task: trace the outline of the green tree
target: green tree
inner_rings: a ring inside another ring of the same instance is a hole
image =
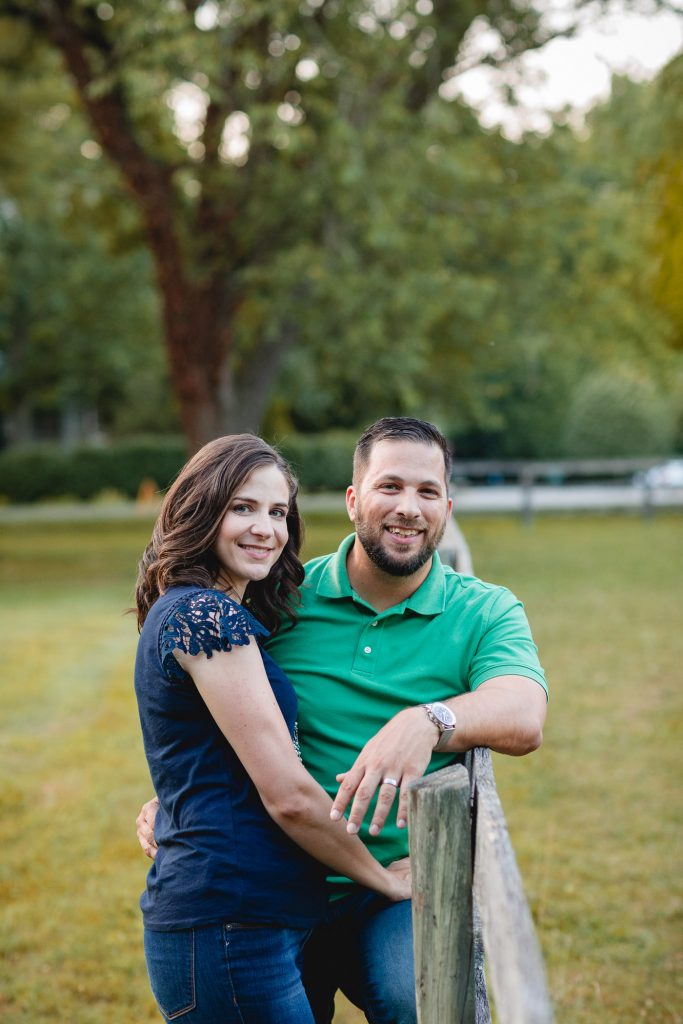
[[[569,408],[565,438],[566,454],[571,457],[623,457],[668,453],[675,433],[671,405],[651,381],[626,370],[616,372],[612,370],[586,377],[576,389]]]
[[[258,426],[283,361],[312,324],[307,312],[329,294],[339,297],[338,272],[342,271],[342,287],[361,290],[340,302],[346,345],[355,333],[350,360],[378,346],[373,369],[404,403],[414,403],[419,392],[408,383],[416,358],[440,320],[410,300],[426,283],[415,273],[403,274],[409,233],[395,228],[411,192],[409,179],[378,173],[377,161],[389,167],[388,150],[410,174],[416,169],[402,157],[413,150],[448,68],[471,49],[468,33],[475,19],[491,28],[499,41],[487,59],[497,62],[543,41],[548,34],[535,5],[514,0],[344,2],[337,0],[272,0],[159,3],[155,0],[0,0],[0,16],[23,26],[61,54],[98,143],[119,170],[137,205],[155,269],[169,366],[185,432],[193,448],[219,431]],[[464,275],[456,287],[471,310],[490,299],[490,287]],[[346,213],[360,216],[365,246],[358,257]],[[442,320],[449,316],[447,301],[436,301]]]
[[[41,423],[71,442],[102,427],[113,430],[170,426],[173,422],[160,337],[158,303],[149,257],[142,243],[137,219],[115,175],[102,160],[98,146],[86,135],[70,88],[56,57],[49,52],[23,52],[28,36],[15,33],[11,40],[5,32],[1,39],[22,61],[22,77],[5,68],[0,73],[0,122],[4,143],[0,156],[0,407],[9,441],[31,440]],[[130,401],[144,387],[144,401]]]
[[[610,100],[593,111],[581,136],[559,125],[546,140],[527,139],[506,162],[514,174],[489,221],[489,246],[482,259],[496,278],[497,313],[486,320],[490,348],[481,347],[473,367],[473,390],[487,406],[471,430],[462,432],[462,453],[555,458],[563,453],[567,436],[576,432],[574,401],[613,374],[617,394],[624,379],[639,378],[657,391],[664,406],[680,401],[682,361],[672,345],[675,336],[672,316],[652,295],[660,263],[662,217],[666,218],[659,158],[664,138],[670,143],[673,136],[663,130],[662,109],[672,110],[667,69],[655,82],[639,84],[616,77]],[[650,450],[666,450],[666,429],[658,434],[648,431]],[[588,433],[581,442],[583,455],[589,453]],[[595,433],[596,455],[605,448]],[[655,417],[667,417],[660,408]]]
[[[90,232],[67,238],[53,223],[28,221],[14,211],[0,225],[0,405],[9,425],[9,441],[32,439],[37,416],[61,433],[63,440],[73,442],[101,428],[160,427],[169,425],[168,414],[159,421],[131,421],[131,405],[149,409],[165,374],[160,345],[153,343],[159,332],[156,296],[151,284],[131,290],[131,282],[148,276],[146,252],[138,250],[111,260],[98,235]],[[147,392],[137,404],[130,401],[143,378]],[[167,400],[155,402],[157,414],[169,406]]]
[[[661,205],[657,228],[656,249],[658,265],[654,281],[654,292],[657,303],[669,316],[673,324],[673,341],[678,349],[683,349],[683,159],[680,142],[683,132],[683,55],[670,63],[658,80],[656,90],[656,109],[653,113],[658,132],[657,160],[655,164],[656,180],[655,190]]]

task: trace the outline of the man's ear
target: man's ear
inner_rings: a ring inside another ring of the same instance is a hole
[[[346,506],[349,519],[353,522],[355,522],[356,506],[356,493],[352,484],[347,488],[346,495]]]

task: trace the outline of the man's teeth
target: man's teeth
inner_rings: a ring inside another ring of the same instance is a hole
[[[419,535],[420,531],[416,529],[407,529],[391,526],[387,527],[388,532],[398,536],[404,537],[408,537],[415,536]]]

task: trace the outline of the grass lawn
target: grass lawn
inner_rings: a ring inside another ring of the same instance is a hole
[[[672,1024],[683,1021],[681,723],[682,700],[683,518],[661,515],[649,522],[627,517],[539,518],[530,530],[513,519],[465,519],[463,523],[479,576],[508,585],[524,599],[551,683],[551,704],[543,749],[526,759],[495,758],[498,784],[546,961],[559,1024]],[[131,600],[135,562],[150,533],[147,523],[5,526],[0,537],[0,619],[3,624],[3,667],[0,685],[0,1020],[20,1024],[60,1020],[81,1024],[159,1021],[146,981],[137,899],[147,866],[135,842],[133,818],[150,791],[130,676],[136,637],[134,619],[122,613]],[[342,516],[309,515],[308,555],[331,549],[347,530]],[[338,1024],[361,1022],[361,1016],[340,1003]]]

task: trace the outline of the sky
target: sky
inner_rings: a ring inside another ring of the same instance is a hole
[[[642,81],[653,77],[666,63],[683,50],[683,1],[679,13],[668,11],[645,15],[615,10],[597,21],[593,18],[571,39],[555,39],[539,51],[526,53],[519,61],[513,72],[521,79],[515,90],[522,107],[516,111],[502,100],[502,90],[506,82],[505,73],[488,67],[473,68],[449,80],[442,88],[443,95],[450,98],[460,95],[478,110],[482,124],[488,127],[501,125],[506,134],[515,137],[525,130],[548,131],[552,123],[548,113],[570,106],[569,120],[579,128],[586,110],[609,95],[612,72],[623,73]],[[472,46],[473,55],[495,45],[486,32],[475,30]]]

